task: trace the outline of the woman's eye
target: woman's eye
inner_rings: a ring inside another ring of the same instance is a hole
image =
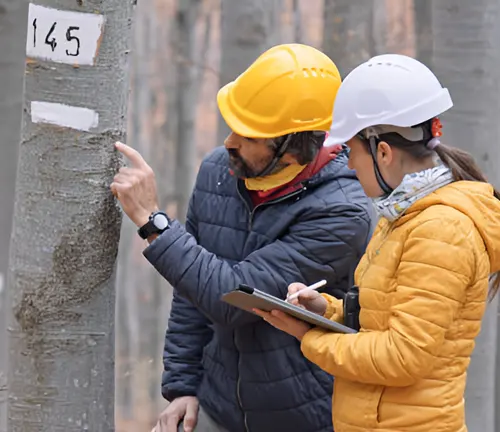
[[[244,139],[250,142],[255,142],[256,140],[256,139],[248,137],[244,137]]]

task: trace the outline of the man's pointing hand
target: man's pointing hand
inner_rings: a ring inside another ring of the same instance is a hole
[[[150,214],[158,210],[158,204],[155,175],[151,168],[136,150],[122,143],[118,142],[114,145],[131,163],[131,167],[122,167],[115,176],[113,182],[110,187],[112,192],[117,198],[121,205],[123,210],[132,221],[139,227],[148,222]]]

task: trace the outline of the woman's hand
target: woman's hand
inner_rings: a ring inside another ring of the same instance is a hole
[[[322,316],[325,314],[327,307],[327,300],[321,296],[322,295],[315,290],[309,290],[299,295],[299,297],[290,301],[291,304],[298,306],[317,314]],[[291,283],[288,288],[288,297],[297,292],[306,288],[306,285],[299,283]]]
[[[308,324],[300,320],[298,320],[280,311],[276,310],[269,312],[261,311],[263,310],[253,309],[256,314],[260,316],[267,322],[276,328],[285,332],[295,337],[300,341],[304,336],[312,327]]]

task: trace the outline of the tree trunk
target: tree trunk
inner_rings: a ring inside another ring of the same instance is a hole
[[[195,123],[197,96],[195,91],[199,88],[195,82],[197,73],[196,68],[198,64],[196,57],[196,47],[195,28],[201,7],[201,0],[178,0],[176,19],[177,33],[177,112],[178,118],[176,170],[176,177],[175,184],[177,195],[177,218],[184,222],[187,212],[187,208],[194,184],[196,175],[197,157],[195,138]]]
[[[119,238],[121,213],[108,188],[121,161],[112,144],[117,140],[125,141],[129,36],[132,18],[133,1],[109,0],[94,2],[67,0],[41,0],[37,2],[52,9],[31,5],[26,48],[32,60],[28,61],[25,74],[24,112],[9,268],[9,279],[12,296],[9,317],[9,376],[8,431],[15,432],[114,431],[114,301],[115,263]],[[67,11],[88,13],[69,15]]]
[[[377,42],[374,38],[374,4],[373,0],[325,0],[324,11],[324,21],[323,50],[336,64],[343,78],[353,69],[364,61],[368,60],[375,53],[375,46]]]
[[[282,0],[221,0],[221,52],[220,87],[233,80],[246,69],[266,50],[280,41],[279,11]],[[217,145],[222,145],[230,131],[225,122],[219,114]]]
[[[0,402],[0,432],[6,432],[7,428],[7,349],[5,349],[7,343],[6,316],[7,300],[6,279],[8,266],[9,244],[11,234],[12,216],[14,205],[14,197],[19,138],[22,114],[23,72],[25,57],[25,50],[27,11],[28,2],[24,0],[9,1],[5,0],[0,0],[0,74],[2,82],[0,86],[0,202],[0,348]]]
[[[0,348],[0,403],[0,431],[7,432],[7,348],[7,285],[7,272],[9,261],[9,245],[12,222],[12,214],[14,210],[14,197],[19,140],[19,133],[21,129],[23,86],[23,72],[25,57],[26,31],[26,22],[28,14],[28,2],[24,0],[14,1],[0,0],[0,66],[0,75],[2,79],[0,90],[0,148],[1,155],[0,160]]]
[[[496,44],[500,37],[500,3],[492,0],[479,0],[472,2],[465,0],[441,0],[433,2],[433,11],[434,55],[432,60],[435,71],[445,87],[449,88],[455,105],[452,110],[444,115],[444,140],[472,153],[485,171],[490,181],[498,187],[500,183],[497,164],[500,159],[500,149],[498,142],[500,127],[498,116],[500,105],[500,87],[497,76],[500,64],[500,52]],[[497,300],[488,306],[480,336],[477,341],[469,369],[466,393],[466,412],[468,428],[472,431],[494,432],[495,410],[498,410],[498,402],[495,402],[495,376],[500,372],[495,363],[497,347]]]
[[[413,0],[414,6],[414,13],[416,44],[416,58],[432,69],[433,45],[432,10],[432,0]]]
[[[302,26],[302,14],[300,6],[300,0],[293,0],[292,6],[293,20],[293,27],[294,31],[293,32],[294,36],[293,40],[297,43],[303,43]]]

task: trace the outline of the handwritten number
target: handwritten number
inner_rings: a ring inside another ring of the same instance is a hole
[[[66,32],[66,38],[68,42],[76,41],[76,49],[73,53],[68,50],[65,51],[67,56],[71,56],[76,57],[80,54],[80,39],[71,32],[80,30],[80,27],[74,26],[69,26]],[[55,30],[58,22],[54,22],[49,31],[45,39],[45,43],[51,46],[52,52],[54,52],[57,46],[57,42],[55,37],[50,38]],[[35,18],[32,24],[34,29],[33,40],[33,46],[36,47],[37,39],[36,35],[37,29],[37,18]]]
[[[37,21],[36,17],[33,21],[34,32],[33,35],[33,45],[35,48],[36,44],[36,35],[37,25]]]
[[[50,40],[49,39],[49,38],[52,34],[54,31],[57,24],[55,21],[45,39],[45,43],[51,46],[53,52],[54,52],[57,45],[57,43],[54,37]]]
[[[66,35],[66,39],[70,42],[75,39],[77,45],[76,52],[72,53],[70,53],[67,49],[66,51],[66,55],[71,56],[78,56],[80,51],[80,42],[79,38],[71,34],[72,31],[75,31],[80,29],[81,28],[74,26],[72,26],[67,29]]]

